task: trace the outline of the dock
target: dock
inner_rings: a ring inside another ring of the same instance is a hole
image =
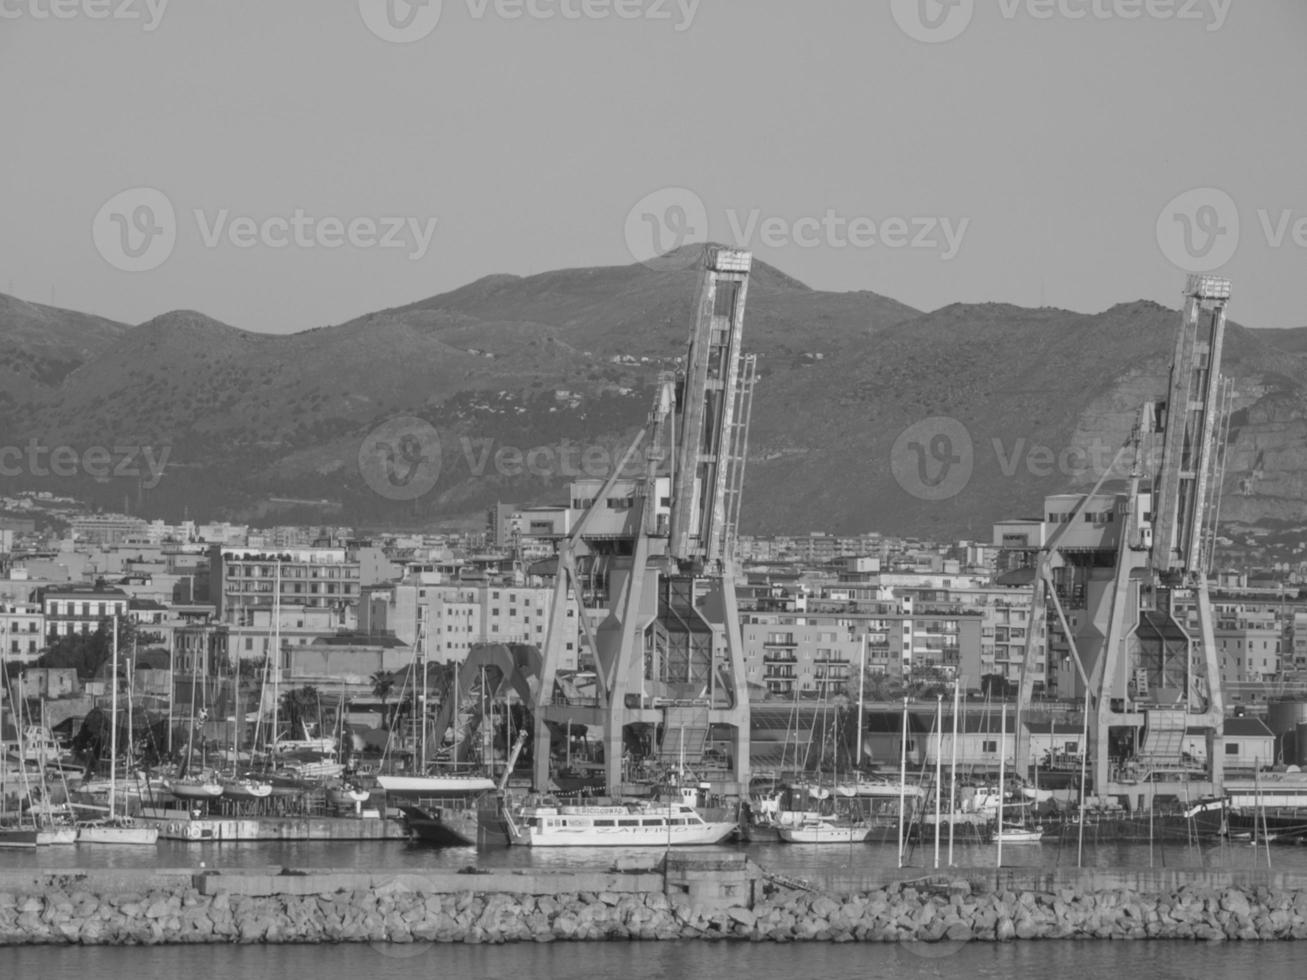
[[[160,839],[193,842],[327,841],[360,841],[405,840],[407,836],[400,822],[378,816],[345,817],[306,816],[256,816],[258,817],[140,818],[141,822],[158,827]]]

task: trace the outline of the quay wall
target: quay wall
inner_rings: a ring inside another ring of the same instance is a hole
[[[968,942],[1058,938],[1252,940],[1307,939],[1307,876],[1250,871],[953,869],[947,875],[892,881],[845,894],[812,891],[748,865],[709,867],[685,863],[659,870],[368,873],[344,870],[196,873],[191,869],[0,872],[0,944],[107,944],[369,942],[384,954],[395,944],[454,942],[480,943],[699,938],[744,941]]]

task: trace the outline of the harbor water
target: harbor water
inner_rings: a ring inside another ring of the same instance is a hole
[[[440,977],[516,976],[538,980],[663,980],[668,977],[779,980],[839,978],[937,978],[949,980],[1073,977],[1082,980],[1120,980],[1124,977],[1147,977],[1153,980],[1194,980],[1201,977],[1258,977],[1262,980],[1300,978],[1304,955],[1295,943],[1120,942],[1063,940],[999,943],[935,944],[808,943],[612,942],[487,945],[414,945],[388,948],[380,945],[89,947],[17,947],[4,951],[5,975],[53,980],[84,980],[89,976],[132,977],[143,980],[184,977],[223,977],[334,980]]]
[[[400,841],[197,843],[160,840],[154,847],[99,845],[56,846],[25,850],[0,851],[0,869],[50,869],[98,867],[138,868],[253,869],[280,868],[373,870],[462,869],[472,865],[482,868],[607,869],[619,860],[652,866],[664,855],[661,848],[433,848]],[[744,853],[769,871],[805,879],[824,889],[873,887],[879,880],[936,873],[933,839],[910,850],[900,870],[895,843],[819,844],[752,843],[692,848],[696,853]],[[1193,868],[1249,870],[1268,868],[1268,848],[1247,843],[1207,842],[1200,847],[1157,841],[1154,845],[1086,839],[1083,866],[1102,868]],[[1077,849],[1074,841],[1003,845],[1003,867],[1077,867]],[[994,844],[955,843],[953,865],[972,869],[996,867],[997,850]],[[1270,867],[1275,871],[1307,873],[1307,846],[1276,843],[1269,847]],[[947,840],[942,841],[938,868],[948,869]]]

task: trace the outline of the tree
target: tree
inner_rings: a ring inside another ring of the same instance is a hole
[[[382,701],[382,709],[383,727],[389,728],[393,720],[390,713],[386,707],[386,700],[395,683],[393,676],[388,672],[378,670],[371,677],[373,695]]]
[[[995,698],[1004,698],[1012,696],[1016,693],[1015,686],[1003,674],[986,674],[981,677],[981,691],[986,697]]]
[[[299,738],[307,725],[317,723],[319,719],[319,694],[316,688],[311,685],[287,690],[281,697],[280,710],[287,720],[287,725],[293,738]]]
[[[96,632],[88,634],[71,634],[58,638],[37,661],[37,666],[44,668],[75,668],[80,678],[86,680],[94,678],[111,659],[113,646],[113,620],[107,617],[102,619]],[[118,645],[120,661],[124,660],[138,639],[136,624],[125,618],[118,620]]]

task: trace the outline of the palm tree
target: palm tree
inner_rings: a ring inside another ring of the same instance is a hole
[[[371,675],[372,689],[373,695],[382,701],[382,723],[384,728],[389,728],[393,720],[386,708],[386,700],[388,695],[394,687],[394,678],[390,673],[380,670]]]
[[[314,686],[305,686],[286,691],[282,696],[280,708],[285,715],[292,739],[301,737],[305,723],[318,721],[319,703],[319,694]]]

